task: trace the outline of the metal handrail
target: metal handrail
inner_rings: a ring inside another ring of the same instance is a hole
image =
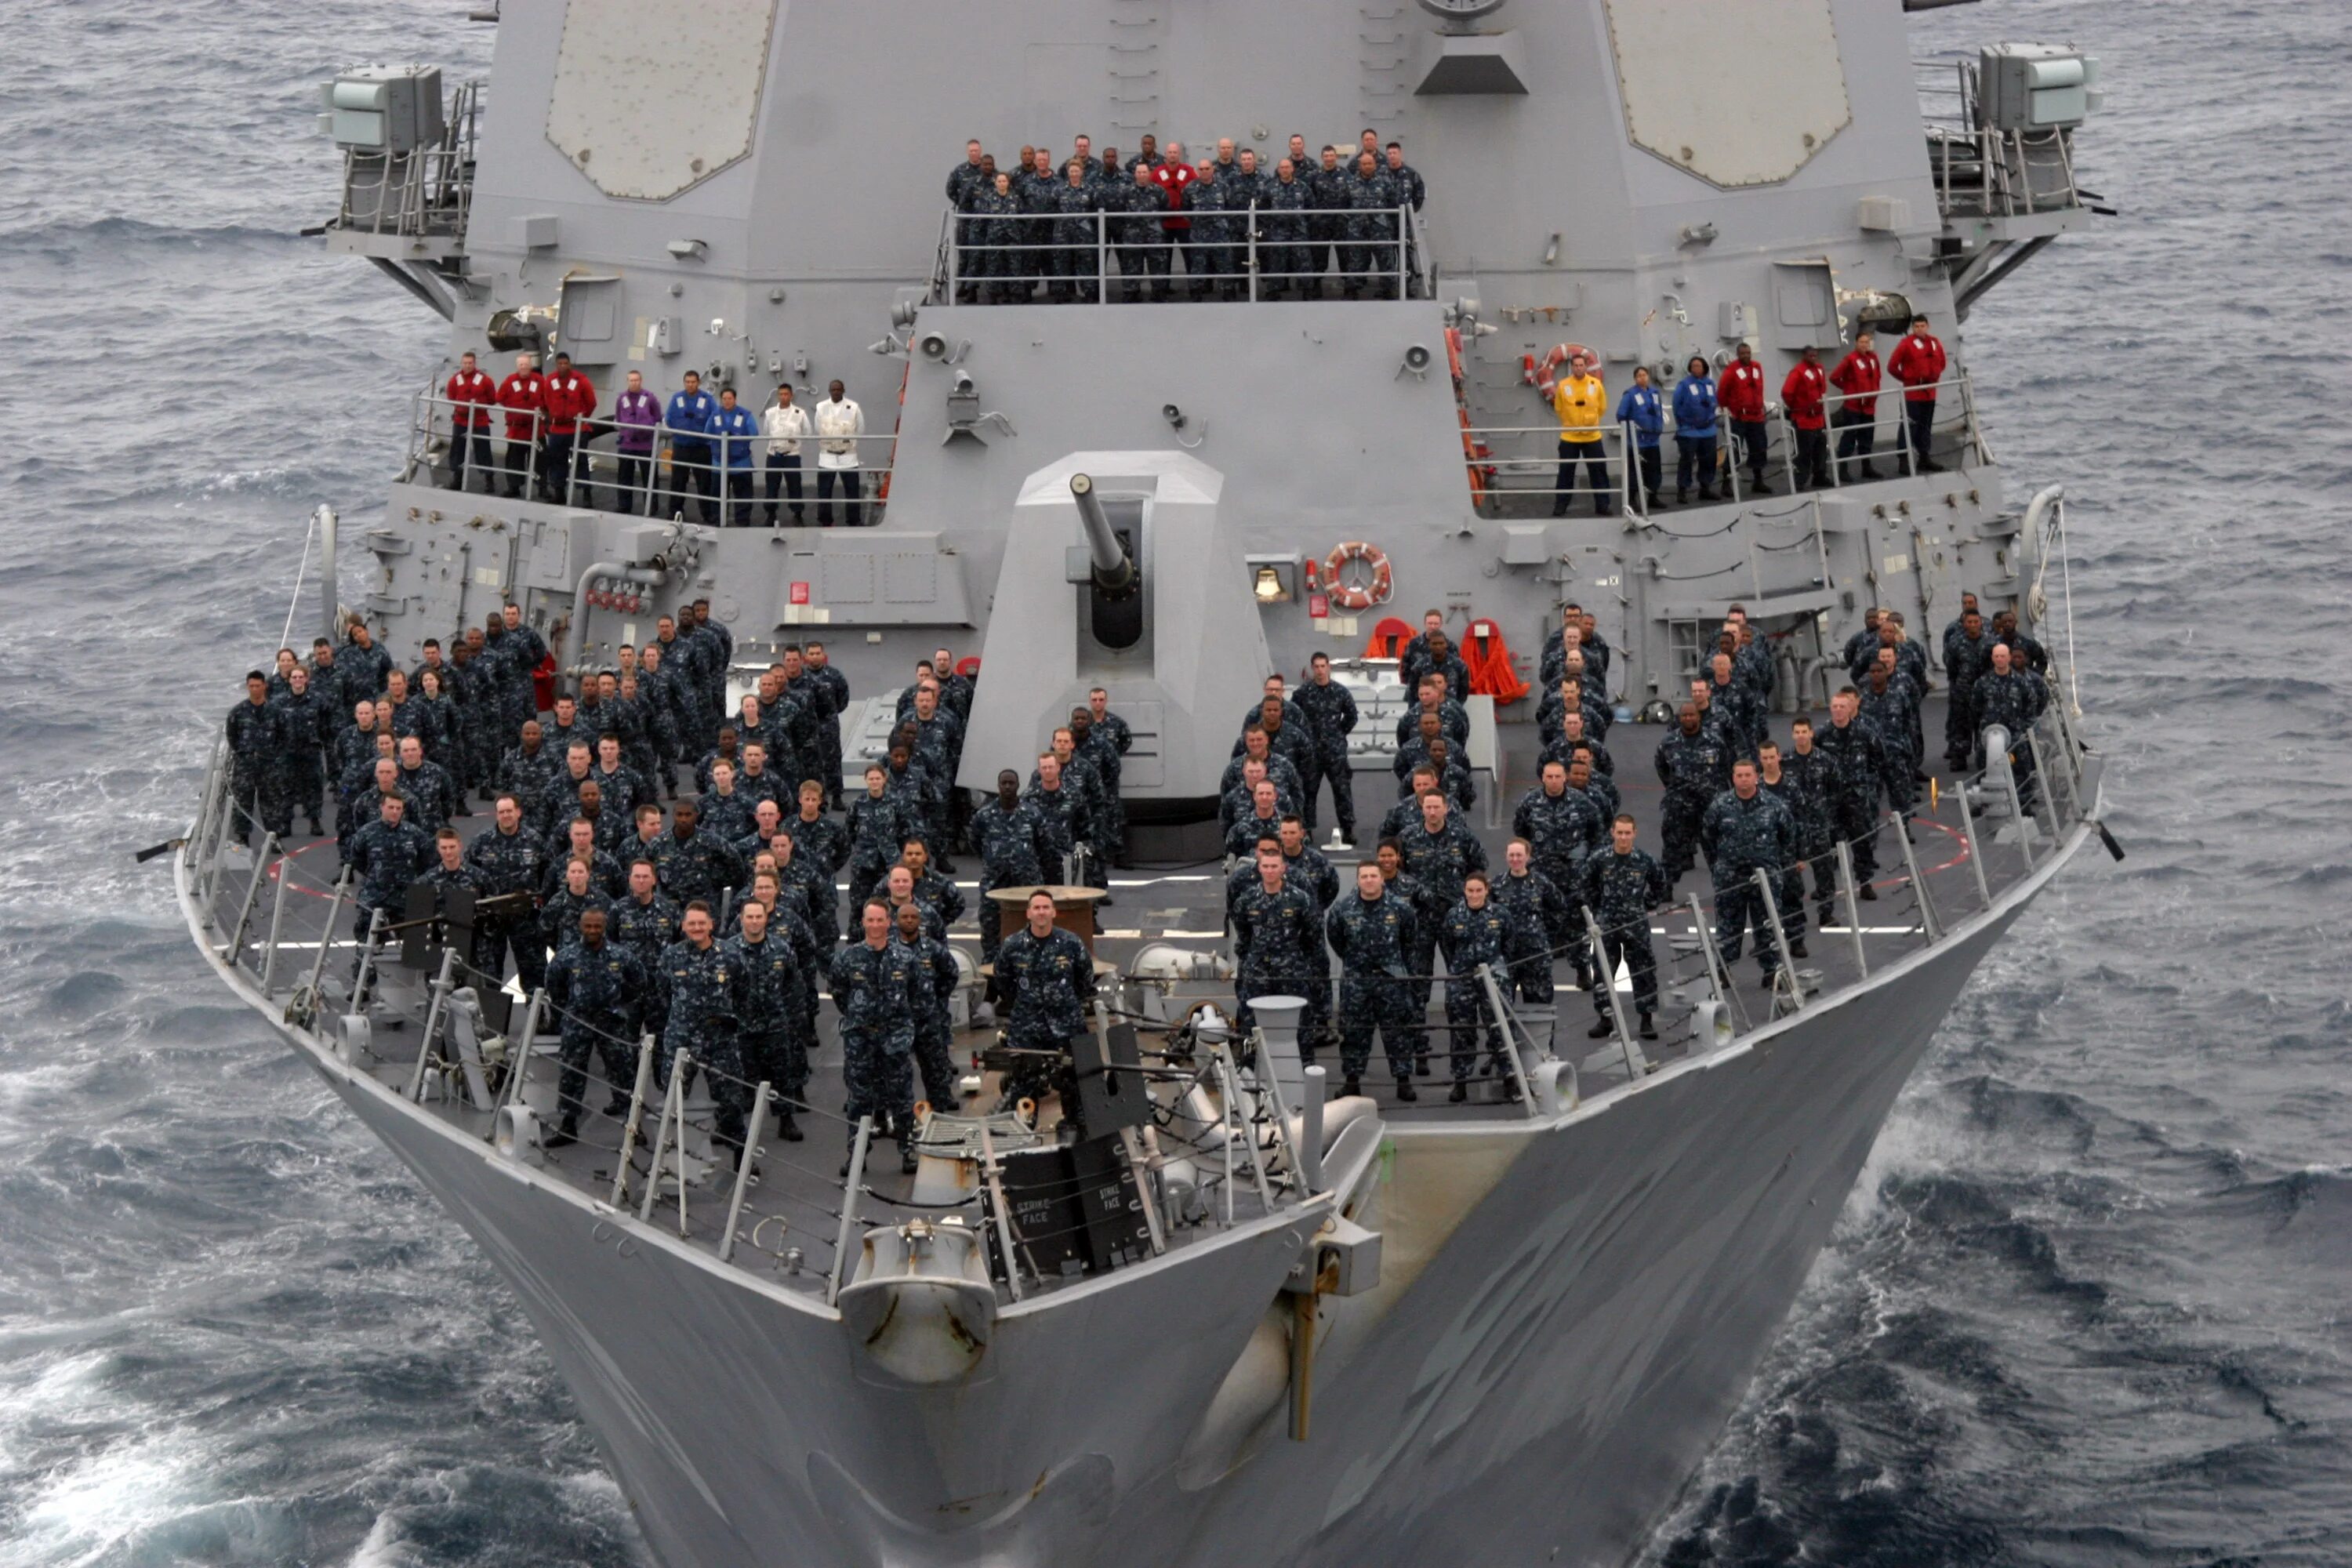
[[[1612,423],[1597,426],[1612,478],[1605,491],[1588,484],[1549,488],[1496,482],[1511,476],[1535,474],[1552,468],[1560,460],[1553,450],[1521,452],[1486,450],[1489,437],[1515,437],[1522,448],[1531,436],[1557,439],[1560,433],[1555,423],[1512,426],[1469,426],[1465,430],[1464,467],[1492,506],[1507,498],[1570,498],[1606,493],[1625,512],[1648,517],[1648,504],[1627,458],[1638,443],[1632,425]],[[1892,416],[1874,407],[1870,426],[1874,446],[1891,426],[1895,445],[1885,453],[1906,478],[1919,472],[1900,407],[1911,388],[1892,381],[1872,393],[1824,395],[1824,437],[1833,444],[1843,429],[1830,422],[1835,411],[1852,402],[1879,400],[1897,405]],[[1958,392],[1958,428],[1964,444],[1974,448],[1981,464],[1991,460],[1978,417],[1972,388],[1965,370],[1952,370],[1925,388],[1937,393],[1939,410],[1945,391]],[[1795,427],[1783,405],[1775,401],[1767,404],[1767,461],[1780,470],[1787,494],[1795,489]],[[1744,500],[1741,454],[1733,449],[1729,416],[1719,415],[1717,426],[1717,464],[1732,500]],[[1661,446],[1681,435],[1671,411],[1671,389],[1661,388]],[[1843,488],[1846,464],[1875,459],[1875,450],[1866,458],[1838,458],[1833,449],[1829,467],[1832,489]],[[1948,419],[1937,427],[1946,432],[1957,427]]]
[[[454,89],[442,140],[404,153],[371,153],[357,148],[345,148],[342,192],[338,213],[330,227],[349,232],[422,237],[463,236],[469,213],[482,84],[468,80]],[[355,199],[373,195],[373,202]]]
[[[751,483],[736,493],[727,481],[731,475],[756,481],[783,471],[768,455],[769,436],[698,436],[664,425],[624,426],[607,415],[578,417],[567,462],[560,473],[546,470],[551,419],[543,411],[510,411],[499,405],[459,402],[427,389],[415,397],[404,479],[411,483],[450,468],[451,447],[463,437],[488,445],[489,461],[482,479],[487,494],[501,484],[527,498],[592,510],[645,515],[716,515],[723,521],[732,509],[766,509],[762,486]],[[821,437],[813,432],[797,439],[803,447],[797,471],[803,498],[775,504],[798,508],[847,505],[838,494],[829,500],[815,495],[824,468],[817,449],[824,441],[850,441],[860,458],[852,471],[862,486],[855,510],[877,521],[886,503],[882,491],[892,473],[897,432]],[[648,431],[648,449],[643,454],[623,452],[617,446],[623,432]],[[712,455],[699,460],[679,455],[675,445],[681,438],[705,441]],[[531,434],[527,443],[509,438],[504,422],[510,416],[529,418]],[[461,412],[488,416],[488,427],[456,425]],[[467,484],[483,464],[469,453]],[[870,463],[864,454],[879,446],[885,461]],[[729,461],[737,447],[748,450],[749,463]]]
[[[1423,223],[1411,205],[1377,209],[1318,209],[1295,215],[1301,226],[1315,218],[1370,216],[1391,231],[1378,238],[1267,238],[1265,208],[1182,214],[1193,222],[1239,222],[1244,230],[1232,238],[1173,246],[1167,238],[1130,242],[1122,225],[1162,225],[1169,215],[1097,210],[1081,214],[970,214],[950,209],[944,217],[929,304],[948,303],[969,289],[982,303],[996,285],[1017,286],[1016,302],[1029,302],[1040,285],[1086,294],[1086,303],[1110,303],[1113,280],[1129,286],[1171,283],[1180,275],[1189,285],[1236,283],[1247,302],[1261,302],[1267,289],[1279,284],[1319,284],[1334,277],[1351,286],[1359,279],[1395,287],[1394,298],[1433,295],[1436,269]],[[994,226],[1008,226],[1013,236],[1034,235],[1038,226],[1074,222],[1088,218],[1093,239],[1075,245],[1029,238],[973,238]],[[1338,272],[1265,266],[1269,250],[1277,261],[1292,249],[1338,254],[1342,265]],[[1233,251],[1234,270],[1211,273],[1191,271],[1192,254],[1204,249]],[[1034,270],[1002,271],[995,262],[1005,256],[1040,258]],[[1129,271],[1153,250],[1162,251],[1168,267]],[[1091,268],[1054,266],[1054,258],[1083,257],[1092,250]],[[1173,269],[1173,250],[1187,252],[1187,270],[1178,275]],[[1352,251],[1366,264],[1351,270],[1344,264]],[[967,269],[977,260],[986,270]]]

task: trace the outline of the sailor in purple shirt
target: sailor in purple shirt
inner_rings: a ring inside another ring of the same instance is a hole
[[[619,462],[619,483],[615,510],[635,515],[639,497],[645,495],[655,440],[655,428],[661,423],[662,408],[659,398],[643,389],[641,373],[632,371],[627,374],[625,389],[619,395],[614,407],[615,447]]]

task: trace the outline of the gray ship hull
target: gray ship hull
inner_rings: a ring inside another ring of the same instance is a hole
[[[1394,1163],[1381,1185],[1387,1261],[1376,1292],[1336,1306],[1315,1373],[1312,1436],[1294,1444],[1272,1410],[1221,1479],[1181,1471],[1181,1447],[1265,1312],[1318,1209],[1286,1211],[1203,1257],[1198,1249],[1003,1312],[982,1373],[951,1393],[887,1387],[830,1310],[699,1253],[498,1154],[265,1015],[478,1240],[531,1318],[663,1562],[670,1567],[1233,1563],[1621,1563],[1638,1551],[1731,1409],[1811,1265],[1896,1096],[1977,963],[2085,839],[2079,825],[2041,866],[1982,914],[1852,990],[1577,1111],[1524,1127],[1391,1128]],[[214,960],[224,979],[259,1008],[249,977]]]

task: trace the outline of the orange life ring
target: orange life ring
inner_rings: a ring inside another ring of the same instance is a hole
[[[1551,395],[1555,383],[1554,372],[1573,354],[1580,353],[1597,364],[1599,356],[1583,344],[1573,342],[1565,342],[1556,345],[1547,353],[1538,368],[1534,384],[1540,394],[1548,397]]]
[[[1391,568],[1387,554],[1370,543],[1351,541],[1336,546],[1326,560],[1323,569],[1328,594],[1339,607],[1353,614],[1390,601],[1393,591]],[[1360,563],[1370,569],[1370,584],[1360,584],[1345,579],[1343,570],[1352,563]]]

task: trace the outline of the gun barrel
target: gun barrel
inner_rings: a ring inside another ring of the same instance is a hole
[[[1114,531],[1089,475],[1082,473],[1071,476],[1069,486],[1087,537],[1096,586],[1107,593],[1123,593],[1134,584],[1137,569]]]

